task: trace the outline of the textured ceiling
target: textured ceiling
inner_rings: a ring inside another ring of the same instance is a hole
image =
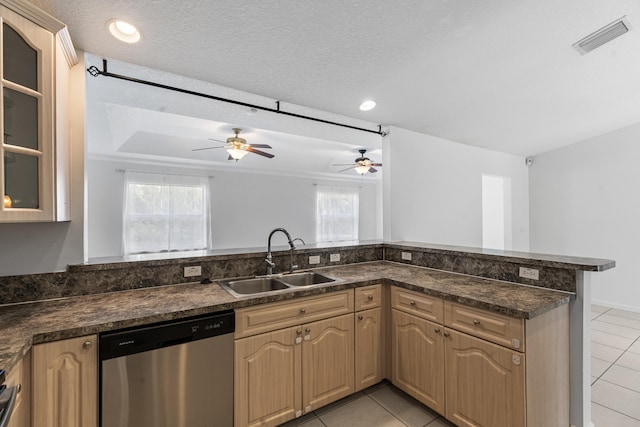
[[[459,142],[520,155],[532,155],[611,131],[640,121],[640,2],[635,0],[405,0],[398,2],[383,0],[318,1],[302,0],[255,1],[237,0],[195,0],[184,2],[170,0],[102,1],[70,0],[31,0],[35,4],[66,23],[76,47],[90,53],[198,79],[276,99],[386,125],[393,125]],[[582,57],[571,46],[575,41],[626,14],[636,29]],[[116,17],[136,23],[144,34],[141,42],[132,46],[117,41],[107,33],[106,22]],[[357,107],[364,98],[376,99],[379,107],[369,112],[360,112]]]

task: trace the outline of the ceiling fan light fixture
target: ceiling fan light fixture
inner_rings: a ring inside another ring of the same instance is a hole
[[[229,148],[226,150],[231,157],[235,160],[237,161],[243,158],[248,152],[245,150],[240,149],[236,148]]]
[[[369,170],[371,166],[369,165],[359,165],[353,168],[357,171],[355,172],[357,172],[362,175],[366,174]]]
[[[360,104],[360,110],[365,111],[369,111],[376,107],[376,102],[372,100],[366,100]]]
[[[107,25],[109,32],[117,39],[121,41],[126,43],[131,44],[138,42],[141,38],[141,34],[139,30],[133,25],[125,21],[121,20],[113,19],[108,22]]]

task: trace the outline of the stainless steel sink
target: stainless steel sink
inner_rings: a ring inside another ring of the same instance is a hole
[[[288,289],[288,286],[274,277],[259,277],[255,278],[238,279],[224,280],[219,282],[222,287],[234,294],[242,296],[243,295],[251,295]]]
[[[217,281],[223,288],[236,297],[273,293],[284,291],[298,287],[311,286],[342,281],[341,279],[337,279],[313,272],[300,272],[291,274],[244,278],[236,278]]]
[[[307,286],[326,283],[335,282],[337,279],[332,278],[318,273],[312,272],[302,272],[298,273],[293,273],[284,275],[278,279],[290,286]]]

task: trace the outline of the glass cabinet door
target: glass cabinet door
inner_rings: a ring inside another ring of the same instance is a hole
[[[52,64],[53,38],[52,34],[20,16],[3,7],[0,10],[2,21],[0,33],[2,62],[0,66],[2,102],[1,126],[3,137],[0,149],[3,159],[1,170],[2,193],[4,198],[0,211],[0,219],[15,221],[52,220],[53,179],[52,166],[53,130],[52,87],[53,71]]]

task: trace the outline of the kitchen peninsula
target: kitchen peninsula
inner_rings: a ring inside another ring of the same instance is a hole
[[[71,266],[63,273],[0,278],[6,293],[0,309],[1,336],[0,343],[0,367],[11,373],[23,357],[28,355],[34,345],[93,335],[103,332],[232,309],[239,309],[356,289],[381,284],[388,290],[401,289],[441,301],[449,307],[464,307],[528,322],[568,305],[570,346],[571,423],[579,426],[581,413],[589,410],[588,394],[584,402],[585,385],[588,390],[588,356],[589,278],[591,273],[615,267],[614,261],[511,252],[500,252],[469,248],[401,242],[397,243],[368,243],[330,248],[306,247],[295,252],[296,264],[341,279],[338,283],[293,290],[266,296],[235,298],[225,291],[214,281],[221,278],[263,274],[264,251],[178,259]],[[212,284],[183,283],[182,271],[184,266],[202,266],[203,278],[212,279]],[[281,271],[289,264],[289,251],[275,251],[274,261]],[[521,277],[521,268],[537,271],[538,280]],[[308,256],[320,256],[320,265],[309,265]],[[332,263],[329,254],[340,254],[341,261]]]

